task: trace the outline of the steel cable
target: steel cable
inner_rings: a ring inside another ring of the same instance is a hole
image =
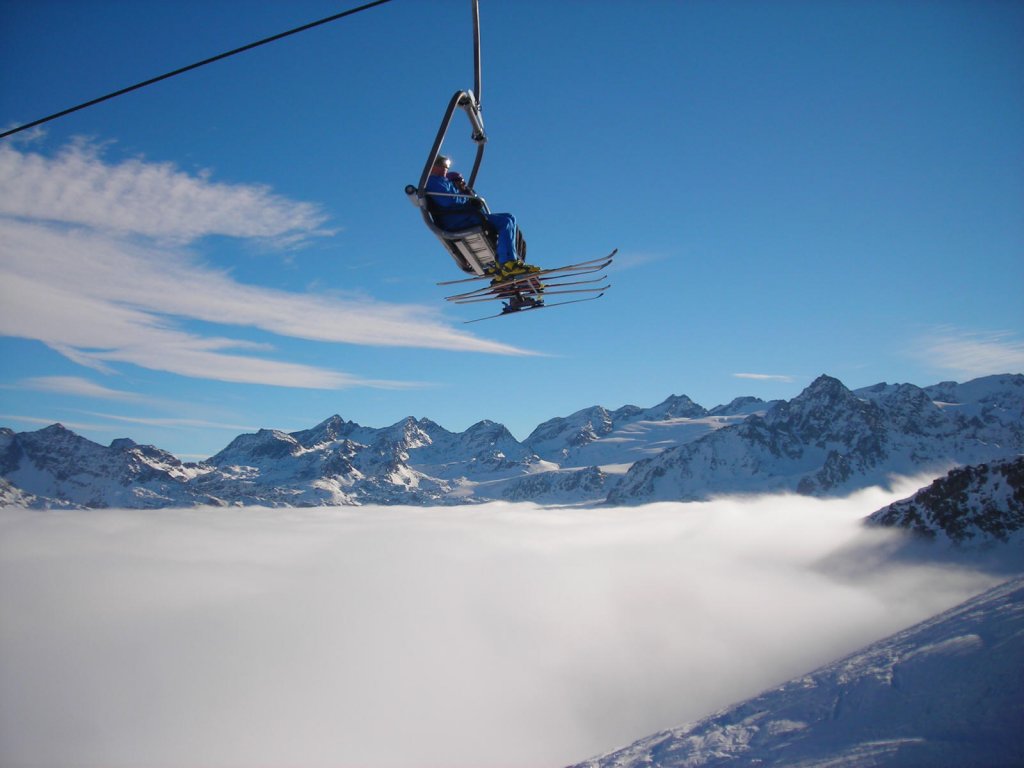
[[[392,0],[376,0],[369,3],[269,37],[147,80],[28,123],[0,133],[1,139],[128,93],[255,48],[281,39],[375,7],[387,3]]]

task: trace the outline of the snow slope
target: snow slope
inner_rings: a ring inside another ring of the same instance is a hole
[[[941,768],[1024,766],[1024,578],[1016,578],[938,616],[782,686],[696,722],[645,738],[623,749],[579,764],[576,768],[709,768],[713,766],[788,766],[792,768],[852,768],[894,766]]]

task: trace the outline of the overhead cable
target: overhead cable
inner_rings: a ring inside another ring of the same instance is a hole
[[[369,3],[269,37],[147,80],[28,123],[0,133],[0,139],[40,125],[75,112],[156,83],[275,41],[381,5],[392,0],[376,0]]]

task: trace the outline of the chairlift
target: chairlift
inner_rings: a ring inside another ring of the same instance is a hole
[[[484,199],[475,193],[475,182],[480,169],[487,140],[481,109],[480,30],[478,0],[471,0],[473,11],[475,90],[458,90],[450,100],[429,153],[417,186],[407,185],[405,191],[410,200],[419,210],[428,229],[435,235],[468,278],[437,283],[443,285],[470,283],[489,278],[491,284],[445,297],[450,302],[461,304],[500,300],[504,303],[502,312],[478,320],[601,298],[610,286],[604,282],[603,270],[612,263],[616,250],[602,258],[535,271],[516,277],[495,278],[497,262],[497,233],[486,217],[490,212]],[[471,125],[471,139],[476,145],[475,157],[465,190],[457,194],[428,191],[427,185],[456,112],[461,109],[466,115]],[[459,230],[448,230],[440,227],[438,217],[444,212],[436,201],[438,197],[468,198],[481,214],[480,224]],[[517,226],[515,249],[519,259],[525,261],[526,242]],[[545,299],[554,294],[588,294],[588,298],[576,298],[548,304]],[[594,273],[602,273],[598,279],[578,280],[570,279]]]
[[[475,90],[458,90],[450,100],[431,148],[417,186],[409,185],[404,189],[411,202],[419,209],[428,228],[445,247],[461,270],[469,275],[482,276],[497,262],[496,234],[482,215],[480,225],[454,231],[442,229],[434,218],[438,208],[432,198],[445,194],[426,191],[426,187],[432,169],[439,155],[456,112],[461,109],[466,115],[471,125],[471,139],[476,145],[475,159],[467,183],[470,193],[458,196],[470,198],[483,215],[490,212],[485,200],[473,191],[482,161],[487,138],[484,127],[480,100],[481,86],[480,32],[478,0],[472,0],[474,41]],[[517,235],[517,251],[521,258],[525,258],[525,242],[520,231]]]

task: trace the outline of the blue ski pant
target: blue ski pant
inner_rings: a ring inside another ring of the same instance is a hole
[[[506,213],[487,214],[487,219],[497,232],[497,258],[499,265],[517,259],[515,246],[517,225],[513,215]]]

